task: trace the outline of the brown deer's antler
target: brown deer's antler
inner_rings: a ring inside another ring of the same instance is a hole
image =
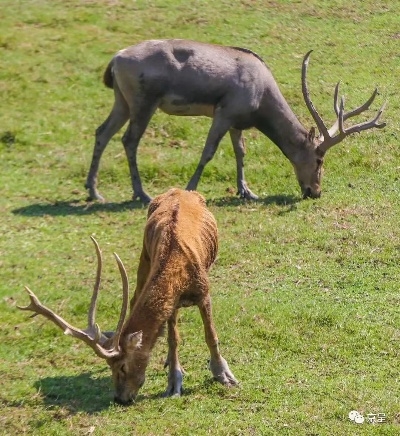
[[[346,129],[343,122],[352,117],[360,114],[369,108],[378,93],[378,89],[376,89],[368,100],[362,105],[353,110],[346,113],[344,111],[344,97],[341,98],[340,105],[338,99],[340,82],[338,82],[335,88],[334,99],[334,108],[337,118],[333,126],[328,131],[322,119],[315,108],[310,98],[306,79],[309,60],[312,49],[304,57],[302,68],[302,90],[304,99],[307,107],[318,127],[320,134],[321,143],[319,147],[324,153],[331,147],[339,143],[347,136],[353,133],[359,132],[373,128],[382,128],[386,126],[386,122],[378,124],[379,119],[385,109],[386,101],[372,120],[366,122],[360,123]],[[339,133],[336,134],[339,129]]]
[[[123,288],[122,290],[123,298],[121,310],[119,319],[116,330],[112,338],[112,350],[119,350],[119,342],[126,315],[128,306],[129,292],[129,286],[127,274],[123,264],[121,260],[118,255],[114,253],[119,269],[122,281]]]
[[[127,275],[123,264],[119,257],[114,252],[120,272],[123,286],[122,292],[123,296],[122,306],[116,332],[111,338],[112,343],[111,348],[105,346],[110,342],[109,338],[102,334],[100,328],[95,322],[96,304],[100,286],[102,265],[102,258],[100,249],[96,240],[91,237],[96,249],[98,264],[95,284],[88,314],[88,327],[84,330],[78,329],[70,324],[50,309],[43,305],[32,291],[27,287],[25,288],[29,295],[30,299],[30,305],[23,307],[17,306],[19,309],[33,311],[35,316],[40,314],[47,318],[62,329],[65,333],[81,340],[91,347],[98,356],[105,359],[118,356],[120,354],[119,341],[128,306],[129,288]]]

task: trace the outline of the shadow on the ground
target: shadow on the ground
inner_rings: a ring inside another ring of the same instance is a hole
[[[72,414],[83,412],[90,414],[96,413],[111,407],[133,407],[142,401],[153,400],[162,398],[162,392],[155,394],[149,395],[145,393],[145,387],[139,394],[134,403],[128,406],[123,406],[115,405],[113,399],[114,393],[110,374],[107,368],[107,375],[98,377],[98,374],[87,372],[74,376],[65,376],[49,377],[43,378],[35,382],[34,386],[43,397],[44,404],[48,407],[53,407],[57,406],[67,410]],[[185,390],[185,394],[191,393]]]
[[[138,201],[126,201],[119,203],[115,203],[85,202],[77,200],[71,201],[58,201],[54,203],[37,203],[15,209],[12,212],[17,215],[32,217],[39,217],[47,215],[52,216],[82,215],[81,216],[94,214],[100,212],[116,212],[116,213],[128,210],[141,209],[147,207]]]
[[[55,216],[81,215],[82,216],[94,214],[100,212],[110,212],[117,213],[129,210],[145,209],[147,206],[139,201],[125,201],[120,203],[112,202],[107,202],[103,203],[97,202],[87,202],[79,200],[73,200],[69,201],[57,201],[53,203],[37,203],[12,210],[14,214],[30,217]],[[295,208],[296,204],[302,200],[299,197],[291,195],[272,195],[253,201],[247,200],[234,196],[227,196],[214,199],[208,201],[209,204],[219,207],[223,207],[238,206],[246,203],[251,204],[252,202],[268,206],[272,205],[289,207],[289,211]]]
[[[209,203],[219,207],[234,206],[238,206],[244,204],[262,204],[265,206],[275,205],[278,206],[294,206],[301,201],[300,197],[292,195],[273,195],[255,200],[246,200],[238,197],[230,196],[221,197],[216,199],[210,200]]]

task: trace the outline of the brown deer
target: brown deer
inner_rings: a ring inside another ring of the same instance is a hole
[[[88,327],[84,330],[77,329],[51,310],[44,306],[30,289],[26,288],[30,298],[30,304],[19,309],[29,310],[42,315],[56,324],[67,334],[82,340],[90,346],[98,356],[105,359],[111,368],[115,391],[115,401],[122,404],[128,404],[134,400],[145,379],[145,373],[150,357],[151,352],[166,322],[168,327],[168,356],[165,364],[169,366],[168,385],[164,396],[179,396],[182,391],[182,371],[177,352],[179,337],[177,326],[177,317],[179,308],[195,305],[199,308],[204,326],[206,342],[211,353],[210,368],[215,379],[224,385],[229,387],[238,384],[225,359],[220,354],[217,335],[213,324],[207,272],[215,260],[218,246],[217,224],[212,214],[206,207],[204,198],[196,192],[189,192],[177,189],[172,189],[153,200],[149,207],[147,224],[145,228],[143,246],[137,276],[137,286],[130,304],[130,315],[125,322],[128,305],[128,278],[121,260],[115,255],[122,279],[123,297],[122,308],[115,333],[102,333],[95,322],[96,304],[99,291],[102,266],[102,256],[97,242],[92,238],[96,248],[98,263],[96,279],[88,316]]]
[[[353,133],[373,128],[383,128],[385,123],[377,124],[385,105],[383,105],[373,120],[345,128],[344,123],[347,119],[360,114],[369,108],[378,93],[377,88],[366,103],[349,112],[344,113],[344,97],[338,102],[339,82],[335,88],[334,107],[337,119],[333,126],[328,130],[310,99],[306,81],[308,61],[311,51],[304,56],[302,71],[302,91],[307,106],[319,130],[319,136],[315,137],[315,129],[307,130],[298,120],[280,91],[268,67],[259,56],[247,49],[209,44],[179,39],[166,40],[148,40],[122,50],[115,55],[105,70],[104,84],[114,90],[114,105],[107,119],[97,130],[92,160],[86,183],[90,199],[104,200],[97,190],[97,176],[101,156],[109,140],[129,119],[129,125],[122,139],[129,164],[133,190],[133,199],[139,198],[145,204],[151,198],[144,192],[137,165],[137,150],[139,142],[150,120],[157,108],[171,115],[207,116],[213,118],[201,159],[186,189],[195,190],[205,166],[213,157],[222,138],[229,131],[236,158],[238,194],[245,199],[258,199],[248,187],[244,175],[244,164],[245,146],[242,130],[255,127],[277,145],[293,166],[304,198],[318,198],[321,194],[321,179],[323,160],[328,149]]]

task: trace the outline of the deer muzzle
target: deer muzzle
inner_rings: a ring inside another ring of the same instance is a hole
[[[125,406],[131,405],[134,401],[136,396],[135,394],[132,394],[127,397],[126,398],[115,395],[114,398],[114,402],[117,404]]]
[[[303,199],[312,198],[312,199],[316,199],[321,197],[321,191],[320,189],[316,190],[313,190],[309,187],[302,189]]]

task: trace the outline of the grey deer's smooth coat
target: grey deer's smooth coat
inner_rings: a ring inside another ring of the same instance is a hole
[[[320,134],[316,138],[314,127],[309,131],[300,123],[281,93],[269,69],[262,59],[254,53],[244,48],[223,46],[179,39],[166,40],[149,40],[119,51],[110,62],[104,74],[104,84],[114,90],[115,100],[110,114],[104,123],[97,129],[92,161],[86,183],[91,199],[103,200],[97,189],[97,175],[101,156],[109,140],[129,119],[129,125],[122,140],[129,163],[133,190],[133,199],[137,198],[146,203],[152,200],[143,189],[137,165],[137,146],[150,120],[157,108],[171,115],[192,116],[204,115],[212,118],[212,122],[200,161],[186,189],[195,190],[205,166],[213,157],[222,138],[229,131],[237,162],[237,185],[240,196],[250,200],[258,197],[248,188],[244,175],[244,165],[245,145],[242,131],[254,127],[261,131],[276,144],[293,165],[303,197],[318,198],[321,194],[321,175],[324,156],[327,150],[350,134],[375,127],[380,129],[386,125],[377,123],[384,107],[379,110],[375,118],[348,128],[344,128],[344,121],[368,109],[377,94],[377,88],[365,104],[348,113],[344,113],[344,98],[338,101],[339,82],[335,88],[334,108],[337,120],[329,131],[311,102],[307,88],[306,77],[310,51],[304,58],[302,72],[302,91],[307,106],[317,125]]]

